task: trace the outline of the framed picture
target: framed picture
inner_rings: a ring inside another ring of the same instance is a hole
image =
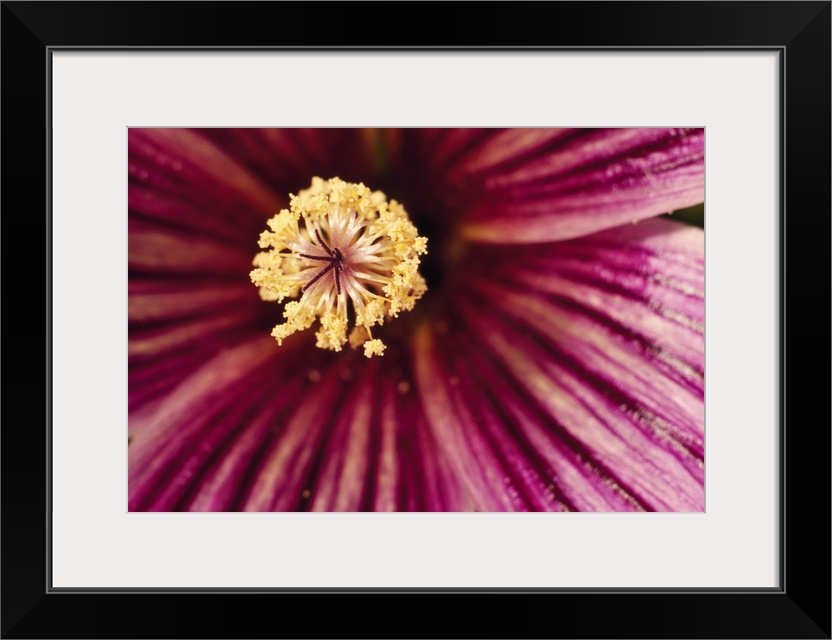
[[[331,5],[320,16],[297,3],[19,3],[3,3],[3,194],[5,238],[45,238],[35,261],[17,240],[4,245],[7,336],[3,442],[3,637],[211,637],[372,635],[364,621],[346,634],[343,620],[274,626],[274,610],[307,597],[337,608],[358,597],[403,616],[429,598],[478,635],[604,637],[830,637],[829,456],[829,389],[830,7],[828,3],[560,3],[480,6],[478,40],[469,41],[452,15],[470,5],[409,4],[414,34],[389,43],[391,12],[375,5]],[[436,635],[436,616],[417,616],[406,635]],[[506,612],[471,627],[483,605]],[[529,606],[559,614],[522,616]]]

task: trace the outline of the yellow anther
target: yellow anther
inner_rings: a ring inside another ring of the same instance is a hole
[[[319,318],[321,327],[316,334],[318,347],[338,351],[348,342],[354,349],[363,343],[365,356],[382,355],[385,348],[380,339],[372,339],[369,329],[404,310],[410,310],[426,290],[425,281],[418,272],[420,256],[427,252],[427,238],[419,236],[402,205],[394,200],[388,201],[381,191],[372,191],[362,184],[347,183],[336,177],[326,181],[316,176],[310,188],[290,196],[290,208],[282,210],[268,222],[269,230],[261,234],[258,245],[265,250],[255,256],[251,278],[264,300],[281,302],[286,298],[300,298],[285,305],[284,316],[288,321],[275,327],[272,333],[279,343],[291,334],[308,328]],[[347,340],[350,305],[354,313],[355,327]]]
[[[383,355],[383,352],[386,347],[378,338],[373,340],[369,340],[364,343],[364,355],[369,358],[375,355]]]

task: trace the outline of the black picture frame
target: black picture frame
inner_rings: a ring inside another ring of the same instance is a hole
[[[234,637],[467,636],[498,637],[683,637],[830,638],[830,315],[830,2],[689,2],[416,4],[412,5],[347,3],[318,8],[303,3],[3,2],[2,7],[2,338],[2,568],[2,638]],[[425,48],[480,50],[538,48],[669,49],[765,49],[779,52],[781,85],[780,351],[781,517],[780,586],[774,589],[578,590],[395,590],[224,591],[217,589],[170,591],[55,590],[51,586],[48,546],[49,537],[50,317],[49,310],[50,204],[49,91],[51,51],[67,47],[84,49],[165,48]],[[312,21],[315,29],[290,29]],[[313,606],[323,615],[300,613]]]

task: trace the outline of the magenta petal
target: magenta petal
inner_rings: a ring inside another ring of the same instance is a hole
[[[179,281],[135,281],[131,283],[128,304],[129,406],[132,413],[147,403],[168,392],[218,352],[232,346],[257,331],[257,297],[234,287],[201,287],[195,284],[191,292]]]
[[[441,337],[423,327],[415,341],[416,371],[420,395],[434,437],[440,442],[453,468],[473,500],[473,507],[480,511],[564,511],[575,507],[564,502],[562,495],[550,480],[551,470],[536,452],[534,441],[513,426],[507,412],[507,397],[502,392],[495,396],[486,373],[476,355],[482,346],[467,343],[462,333]]]
[[[181,510],[204,511],[240,510],[259,511],[317,510],[336,511],[462,511],[471,505],[428,429],[413,387],[400,370],[379,372],[380,363],[352,354],[335,363],[324,353],[293,337],[278,351],[270,337],[239,345],[203,365],[148,411],[131,416],[130,475],[130,510]]]
[[[284,412],[293,410],[309,382],[299,375],[293,378],[275,381],[280,385],[270,388],[271,397],[253,412],[232,438],[218,444],[215,452],[216,462],[191,486],[189,498],[183,505],[183,510],[196,511],[221,511],[236,510],[240,508],[240,502],[256,476],[253,472],[260,457],[276,432],[276,425],[280,424]],[[275,393],[275,388],[279,389],[281,393]]]
[[[361,367],[361,374],[355,379],[339,382],[341,401],[331,419],[332,425],[327,438],[319,446],[320,461],[314,480],[307,489],[310,502],[309,509],[313,511],[360,511],[372,456],[371,439],[374,426],[375,403],[373,396],[379,391],[375,390],[377,362],[371,362]]]
[[[240,224],[241,220],[233,214],[233,209],[225,210],[221,213],[213,211],[217,203],[202,201],[200,188],[189,192],[183,189],[176,189],[169,185],[152,186],[143,184],[139,181],[131,179],[128,194],[128,204],[131,222],[141,220],[150,228],[157,231],[165,231],[174,230],[187,233],[192,237],[210,237],[213,241],[239,246],[249,242],[252,237],[256,237],[257,228],[253,219],[246,224]]]
[[[128,319],[130,324],[176,320],[214,311],[234,309],[247,306],[252,307],[260,300],[248,282],[214,283],[180,283],[168,281],[159,282],[134,280],[128,284]]]
[[[506,270],[502,281],[478,280],[475,286],[496,310],[490,323],[470,305],[466,307],[481,339],[492,347],[513,374],[534,382],[532,394],[568,429],[580,434],[594,451],[603,452],[615,436],[628,453],[610,466],[641,489],[635,493],[653,509],[702,510],[704,481],[703,278],[704,235],[701,230],[663,220],[652,220],[635,228],[631,225],[559,245],[560,252],[531,251]],[[576,254],[593,266],[593,274],[573,270]]]
[[[241,505],[243,511],[287,511],[299,509],[304,494],[310,490],[308,484],[310,476],[313,472],[317,452],[326,438],[329,429],[336,417],[336,413],[343,398],[342,380],[337,369],[332,367],[312,386],[308,387],[303,395],[290,411],[285,412],[273,425],[274,436],[265,444],[262,460],[253,471],[254,477]]]
[[[234,276],[244,282],[244,276],[250,268],[252,255],[243,248],[231,246],[210,238],[194,236],[190,234],[160,229],[131,220],[129,224],[128,265],[132,272],[201,276],[212,276],[221,275]]]
[[[184,200],[207,205],[205,212],[227,219],[231,215],[236,214],[255,220],[262,220],[263,216],[276,209],[285,198],[272,190],[237,161],[208,140],[189,130],[174,128],[156,128],[142,129],[130,128],[128,134],[131,179],[138,184],[152,187],[155,191],[181,195]]]
[[[634,227],[630,225],[582,239],[510,254],[513,260],[498,260],[507,248],[489,250],[480,257],[493,267],[471,275],[464,293],[457,298],[457,330],[440,339],[425,331],[420,336],[420,387],[432,429],[447,448],[450,461],[481,509],[495,510],[524,508],[541,509],[547,489],[550,508],[609,511],[636,509],[700,512],[704,507],[703,300],[703,232],[665,220],[653,220]]]
[[[544,154],[551,158],[552,150],[568,148],[569,144],[582,135],[582,130],[551,128],[547,129],[521,128],[523,129],[488,130],[476,138],[469,134],[478,144],[469,145],[447,166],[442,179],[449,186],[463,186],[469,188],[475,183],[480,189],[488,180],[495,187],[514,173],[517,167],[532,164]]]
[[[565,430],[530,397],[523,380],[519,381],[507,375],[505,365],[478,339],[467,331],[451,332],[447,340],[439,339],[435,348],[429,345],[435,340],[426,333],[422,338],[422,389],[432,429],[449,450],[448,455],[456,471],[465,482],[478,510],[489,511],[518,510],[633,511],[646,508],[600,460],[594,458],[592,450]],[[452,352],[459,353],[452,375],[438,376],[439,371],[433,369]],[[439,384],[445,385],[446,394],[436,390]]]
[[[205,445],[212,428],[231,428],[240,421],[239,411],[245,411],[267,388],[269,377],[263,374],[276,356],[273,341],[267,336],[244,343],[222,353],[198,369],[162,399],[154,411],[130,420],[129,475],[129,510],[169,509],[172,505],[171,485],[175,485],[176,491],[182,490],[188,479],[188,471],[175,471],[183,456],[206,455],[211,449]],[[158,496],[154,497],[160,490],[163,495],[164,509],[158,503]]]
[[[704,200],[704,129],[612,129],[607,130],[581,130],[573,136],[553,133],[551,141],[532,146],[527,155],[516,151],[507,159],[496,150],[489,152],[495,158],[493,167],[471,162],[459,168],[463,202],[470,202],[462,232],[470,240],[491,243],[536,243],[573,238],[699,203]]]
[[[388,379],[382,382],[383,404],[380,414],[374,494],[370,508],[376,511],[466,511],[471,509],[470,500],[458,480],[453,474],[440,443],[434,438],[428,428],[424,412],[414,387],[415,383],[407,380],[396,381]]]
[[[365,131],[360,129],[259,128],[241,129],[205,128],[192,131],[210,141],[230,156],[244,163],[247,170],[281,194],[287,195],[307,186],[314,175],[325,179],[336,176],[349,181],[361,181],[372,171],[372,162],[369,153],[371,148]]]
[[[613,376],[620,376],[623,365],[603,376],[595,367],[585,368],[583,362],[567,353],[557,353],[557,342],[545,343],[539,335],[518,339],[516,328],[495,318],[476,317],[471,323],[484,346],[494,352],[513,384],[527,387],[527,400],[548,416],[555,431],[561,432],[566,440],[577,442],[576,449],[591,455],[592,466],[605,469],[604,481],[622,489],[639,504],[653,510],[698,511],[705,505],[702,483],[702,437],[687,426],[673,422],[675,416],[663,416],[643,407],[641,402],[648,391],[656,395],[667,393],[665,389],[652,390],[647,387],[656,380],[634,376],[619,382]],[[625,385],[633,383],[642,385],[634,389]],[[562,360],[551,357],[550,352],[555,352]],[[672,400],[665,398],[665,405],[672,405]]]
[[[131,422],[135,416],[152,409],[152,405],[156,399],[166,395],[205,362],[211,359],[217,353],[200,345],[200,349],[189,350],[178,353],[173,357],[164,358],[160,360],[142,361],[131,361],[129,365],[128,382],[128,408]]]
[[[379,364],[355,356],[311,373],[312,384],[305,389],[302,400],[285,412],[272,428],[274,435],[260,445],[263,449],[262,459],[250,470],[252,479],[240,506],[243,510],[258,511],[314,510],[337,511],[383,510],[432,511],[463,510],[467,503],[463,492],[449,471],[442,454],[426,430],[408,381],[377,372]]]
[[[131,330],[128,345],[128,354],[131,364],[144,360],[171,356],[171,352],[189,347],[198,348],[203,345],[211,344],[221,335],[233,335],[252,328],[252,317],[249,311],[242,309],[240,310],[209,314],[203,317],[172,325]]]
[[[483,248],[478,255],[485,283],[499,283],[517,291],[530,290],[540,295],[547,295],[562,306],[575,309],[608,325],[659,358],[658,366],[673,376],[685,380],[700,396],[703,390],[704,358],[704,231],[666,219],[651,219],[635,225],[626,225],[578,239],[550,245],[527,246],[520,252],[505,248]]]

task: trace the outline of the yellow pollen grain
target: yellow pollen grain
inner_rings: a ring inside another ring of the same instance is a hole
[[[319,348],[340,351],[347,343],[354,349],[363,345],[366,357],[383,354],[385,346],[381,340],[372,336],[371,328],[412,309],[426,291],[425,279],[419,274],[420,256],[427,253],[427,239],[419,235],[401,204],[359,183],[348,183],[338,178],[326,180],[316,176],[308,189],[290,195],[290,206],[271,218],[257,241],[262,251],[255,256],[250,276],[263,300],[281,303],[289,297],[283,311],[284,322],[273,329],[272,334],[280,345],[290,335],[307,329],[317,322],[316,343]],[[354,318],[354,326],[350,327],[350,318]]]
[[[374,340],[369,340],[364,343],[364,355],[369,358],[375,355],[382,355],[386,347],[379,339],[372,339]]]

